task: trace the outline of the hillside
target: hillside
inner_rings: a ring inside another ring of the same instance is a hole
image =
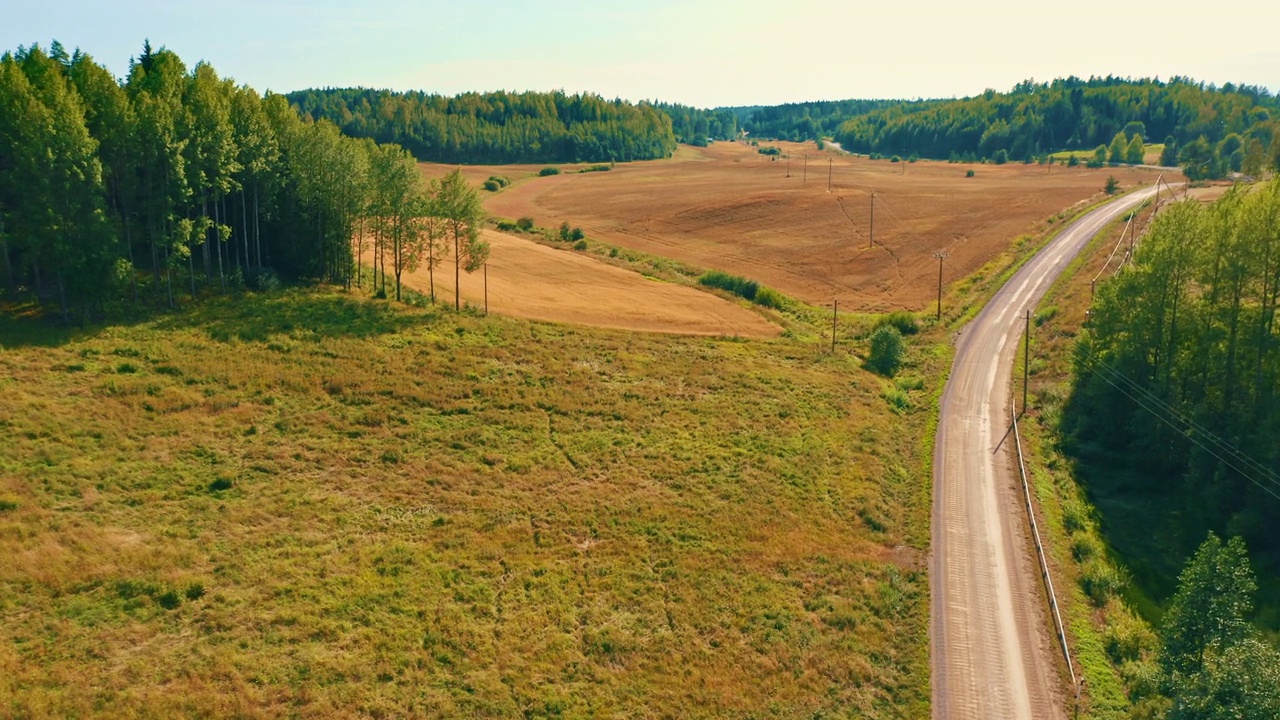
[[[133,324],[72,331],[0,316],[0,425],[8,441],[0,445],[0,687],[6,713],[69,715],[522,716],[679,715],[925,717],[928,711],[926,539],[929,482],[921,442],[930,413],[920,378],[939,375],[938,358],[910,357],[896,413],[882,397],[884,383],[842,350],[833,357],[795,339],[741,341],[592,330],[387,305],[320,288],[225,299]]]

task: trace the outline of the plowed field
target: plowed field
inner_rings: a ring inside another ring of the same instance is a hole
[[[968,276],[1024,233],[1044,230],[1047,217],[1100,198],[1107,175],[1117,176],[1123,188],[1154,181],[1157,171],[1122,168],[1091,169],[1017,164],[971,165],[924,161],[899,163],[818,150],[811,144],[777,143],[790,157],[775,160],[742,143],[717,143],[708,148],[681,147],[673,159],[616,165],[610,172],[577,173],[568,165],[559,176],[537,177],[538,166],[467,167],[465,174],[477,184],[493,174],[515,179],[513,186],[486,196],[486,208],[498,218],[532,217],[539,226],[556,227],[563,221],[582,228],[592,239],[748,277],[810,302],[823,303],[840,297],[842,307],[872,311],[925,308],[936,293],[938,265],[934,252],[949,252],[943,272],[946,282]],[[448,166],[423,164],[424,173],[438,177],[452,168]],[[873,229],[871,192],[876,192]]]

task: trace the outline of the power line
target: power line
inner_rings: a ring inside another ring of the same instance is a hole
[[[1172,407],[1152,393],[1087,351],[1082,349],[1085,358],[1090,364],[1089,369],[1144,410],[1179,432],[1179,434],[1213,456],[1257,487],[1280,501],[1280,477],[1245,453]],[[1201,441],[1198,437],[1205,437],[1221,451],[1255,472],[1261,473],[1270,485],[1264,484],[1249,472]],[[1129,388],[1124,387],[1106,373],[1124,382]],[[1178,424],[1186,425],[1186,430]]]

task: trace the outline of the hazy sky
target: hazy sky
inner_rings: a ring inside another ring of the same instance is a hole
[[[70,50],[77,46],[121,76],[146,39],[176,51],[190,65],[206,59],[223,75],[262,90],[288,91],[310,87],[362,85],[447,93],[495,89],[593,91],[610,98],[658,99],[702,106],[776,103],[820,99],[962,96],[1009,88],[1023,79],[1048,80],[1065,75],[1188,76],[1211,83],[1248,83],[1280,92],[1280,4],[1272,0],[1241,3],[1168,2],[997,0],[947,2],[800,0],[527,0],[413,1],[407,0],[221,0],[194,3],[153,0],[53,0],[49,3],[0,0],[0,50],[58,39]],[[1230,14],[1210,16],[1218,6]]]

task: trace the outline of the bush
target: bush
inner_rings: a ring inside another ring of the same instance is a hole
[[[187,600],[193,601],[199,599],[205,595],[205,589],[202,583],[196,582],[189,585],[186,589],[184,594]]]
[[[890,162],[892,163],[896,163],[901,161],[901,160],[900,156],[895,154],[890,158]]]
[[[901,366],[905,352],[905,345],[902,338],[902,334],[894,327],[886,324],[876,329],[872,334],[870,340],[870,352],[865,365],[871,370],[886,377],[892,377]]]
[[[526,216],[519,218],[516,222],[516,226],[522,231],[528,232],[533,230],[534,226],[534,220],[530,217]]]
[[[569,241],[571,232],[570,227],[567,221],[562,223],[559,229],[559,239],[562,241]]]
[[[208,486],[209,492],[218,492],[227,490],[233,488],[233,483],[231,479],[220,477],[212,481]]]
[[[495,183],[499,187],[505,187],[509,185],[511,181],[507,178],[502,176],[490,176],[487,180]]]
[[[1111,195],[1115,194],[1119,186],[1118,180],[1113,176],[1108,176],[1104,189],[1106,194]]]
[[[539,171],[539,176],[544,177],[557,175],[561,173],[560,169],[556,167],[545,167]]]
[[[974,177],[975,175],[975,170],[971,168],[966,171],[966,173],[965,177],[970,178]]]
[[[573,245],[573,249],[583,251],[588,248],[588,244],[585,239],[580,239]]]
[[[281,283],[277,275],[269,268],[250,269],[245,277],[246,285],[250,290],[258,292],[264,292],[268,293],[277,291],[281,287]]]
[[[759,147],[757,151],[760,154],[770,156],[781,156],[781,149],[775,146]]]
[[[483,189],[490,192],[496,192],[501,189],[501,185],[496,181],[492,179],[488,179],[483,184]]]
[[[909,156],[908,161],[911,163],[916,163],[919,159],[919,155],[914,153]]]
[[[179,595],[174,590],[168,590],[156,598],[158,604],[163,608],[167,610],[172,610],[177,608],[181,602]]]
[[[992,158],[993,163],[999,165],[1004,164],[1008,162],[1008,155],[1007,151],[1003,149],[998,149],[995,153]]]
[[[758,283],[741,277],[732,275],[719,271],[710,271],[699,277],[699,283],[705,286],[718,288],[735,294],[748,300],[754,301],[759,288]]]
[[[759,286],[752,301],[763,307],[781,310],[784,303],[782,295],[771,288]]]
[[[1093,604],[1097,607],[1102,607],[1112,598],[1118,595],[1128,581],[1124,573],[1101,557],[1095,557],[1084,565],[1080,579],[1080,585]]]
[[[895,328],[903,335],[911,335],[916,334],[919,330],[918,322],[914,314],[906,311],[896,311],[880,318],[876,324],[875,329],[885,326],[891,326]]]
[[[517,224],[507,221],[498,221],[496,226],[499,231],[506,232],[511,232],[517,230]]]
[[[1068,167],[1077,167],[1080,161],[1078,155],[1073,154],[1068,157],[1067,163]]]
[[[585,238],[585,234],[580,227],[574,227],[569,234],[568,239],[572,241],[581,241]]]
[[[595,164],[578,170],[579,173],[601,172],[608,171],[612,169],[610,165],[602,164]]]

